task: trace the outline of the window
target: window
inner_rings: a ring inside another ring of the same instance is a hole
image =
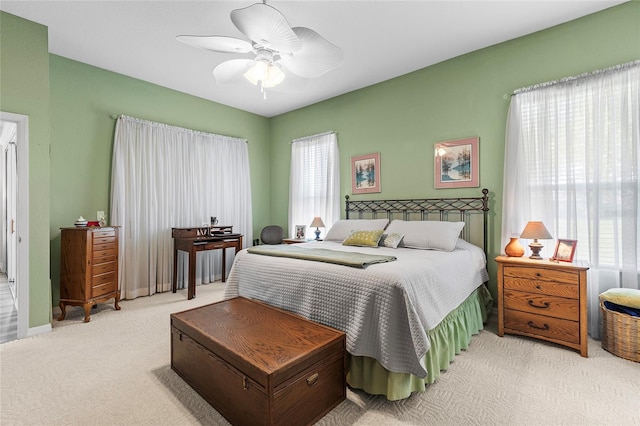
[[[589,263],[589,303],[591,335],[597,336],[597,295],[606,289],[616,287],[639,288],[640,218],[639,178],[640,145],[640,61],[524,90],[513,97],[510,105],[505,149],[504,199],[502,237],[506,242],[511,234],[520,232],[528,220],[542,220],[555,238],[578,239],[576,258]],[[545,243],[546,255],[550,257],[555,241]]]
[[[340,211],[340,189],[339,156],[336,134],[332,132],[324,134],[297,139],[292,142],[291,161],[289,207],[289,235],[293,237],[296,225],[309,225],[314,217],[319,216],[323,219],[326,228],[322,230],[323,234],[333,223],[339,219]]]

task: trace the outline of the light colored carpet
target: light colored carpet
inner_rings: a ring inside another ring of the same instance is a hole
[[[69,308],[67,318],[61,322],[54,320],[52,333],[0,345],[0,425],[227,425],[226,421],[170,369],[169,314],[220,300],[223,294],[223,284],[215,283],[197,287],[197,298],[187,302],[185,290],[120,302],[122,311],[113,311],[113,304],[101,304],[92,314],[90,323],[82,324],[82,309]],[[346,400],[320,421],[320,425],[515,425],[607,425],[640,424],[640,364],[618,358],[601,349],[600,342],[589,340],[589,359],[582,358],[574,351],[538,341],[512,336],[501,338],[496,335],[494,317],[485,330],[475,337],[469,349],[457,356],[447,372],[424,392],[399,402],[388,402],[384,398],[348,391]]]

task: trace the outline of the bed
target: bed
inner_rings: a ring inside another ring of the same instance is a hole
[[[347,336],[348,366],[347,382],[352,387],[373,394],[385,395],[390,401],[409,397],[412,392],[425,390],[426,385],[435,381],[460,350],[467,348],[472,336],[483,328],[491,298],[485,286],[487,281],[486,256],[489,202],[487,189],[483,189],[481,197],[407,200],[375,200],[353,201],[347,196],[345,202],[345,219],[339,221],[328,230],[324,241],[284,246],[260,246],[246,249],[237,254],[225,288],[225,299],[240,296],[256,299],[346,332]]]

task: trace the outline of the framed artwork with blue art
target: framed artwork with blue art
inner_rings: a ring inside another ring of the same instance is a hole
[[[351,157],[352,192],[354,194],[367,193],[377,193],[381,192],[380,185],[380,173],[381,169],[380,162],[380,153],[363,155]]]
[[[434,180],[436,189],[449,188],[479,187],[479,137],[470,138],[436,143],[434,148]]]

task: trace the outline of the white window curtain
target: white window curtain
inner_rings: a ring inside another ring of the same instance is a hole
[[[598,295],[609,288],[639,288],[640,219],[639,176],[640,148],[640,60],[632,63],[519,90],[512,98],[507,123],[504,177],[502,240],[506,244],[510,236],[518,236],[529,220],[542,220],[554,238],[578,239],[575,258],[587,262],[590,268],[588,275],[588,299],[589,332],[594,337],[599,337],[599,318]],[[553,256],[556,240],[546,240],[543,256]]]
[[[199,226],[210,221],[211,216],[217,217],[220,225],[233,225],[233,231],[248,236],[252,235],[252,214],[248,152],[247,142],[241,139],[200,132],[124,116],[117,119],[113,154],[110,223],[120,227],[120,287],[123,300],[171,290],[173,260],[173,241],[170,228]],[[198,252],[196,267],[196,284],[213,282],[221,277],[221,250]],[[178,266],[178,288],[185,288],[188,280],[188,255],[179,251]],[[227,269],[233,262],[233,250],[227,252]]]
[[[295,225],[307,225],[307,238],[312,237],[314,229],[309,228],[313,218],[318,216],[322,218],[325,228],[321,230],[321,238],[326,232],[340,217],[340,167],[337,134],[333,132],[321,134],[298,139],[292,141],[290,177],[289,208],[289,216],[288,220],[289,236],[295,236]]]

